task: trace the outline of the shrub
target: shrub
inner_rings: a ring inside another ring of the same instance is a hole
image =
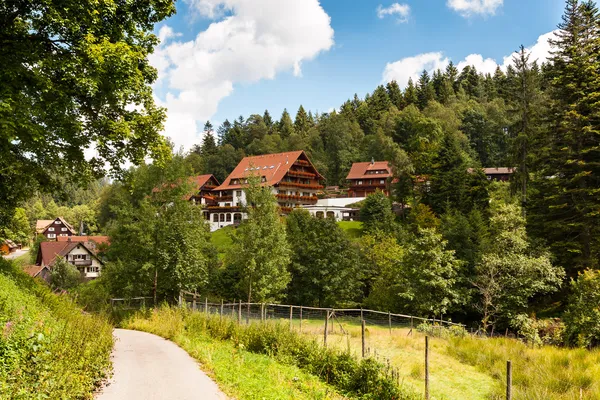
[[[44,398],[55,399],[78,398],[92,398],[93,391],[105,377],[110,368],[110,353],[113,345],[112,328],[105,319],[83,313],[67,295],[54,295],[45,285],[36,282],[4,260],[0,260],[0,398]]]
[[[416,327],[417,331],[421,332],[428,335],[433,336],[444,338],[465,337],[467,333],[466,329],[462,326],[456,325],[444,326],[437,324],[422,323]]]
[[[600,345],[600,302],[600,271],[588,270],[578,276],[577,280],[571,282],[572,288],[572,294],[569,300],[568,307],[563,318],[566,326],[565,335],[565,342],[570,345],[591,347]]]

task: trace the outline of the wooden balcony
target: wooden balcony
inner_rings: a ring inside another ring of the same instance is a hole
[[[277,194],[276,197],[280,200],[286,201],[297,202],[305,204],[314,204],[317,202],[318,198],[315,196],[290,195],[284,194]]]
[[[210,212],[242,212],[242,207],[236,206],[208,206],[206,209]]]
[[[324,188],[324,186],[317,184],[306,184],[298,182],[291,182],[281,181],[278,185],[278,186],[285,187],[300,188],[309,189],[320,190]]]
[[[299,159],[294,162],[294,165],[305,166],[311,166],[310,162],[303,160]]]
[[[91,259],[87,260],[79,259],[75,259],[77,260],[72,260],[73,265],[78,266],[88,266],[92,265],[92,261]]]
[[[299,177],[312,179],[316,178],[316,174],[308,172],[292,170],[289,170],[287,174],[288,175],[294,177]]]
[[[233,201],[233,197],[232,195],[230,196],[225,196],[215,197],[215,200],[218,202],[231,202]]]

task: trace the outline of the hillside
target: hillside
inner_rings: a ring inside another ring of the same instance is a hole
[[[110,353],[113,343],[111,325],[101,317],[85,314],[65,295],[54,295],[45,285],[36,282],[19,270],[17,266],[0,258],[0,325],[2,332],[0,347],[0,398],[48,398],[52,399],[65,398],[92,398],[93,392],[110,370]]]

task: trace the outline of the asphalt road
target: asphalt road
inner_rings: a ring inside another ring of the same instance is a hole
[[[228,398],[218,388],[216,384],[200,369],[196,361],[174,343],[152,334],[130,330],[116,329],[114,333],[116,341],[112,356],[113,360],[114,373],[113,377],[96,397],[96,400],[223,400]]]

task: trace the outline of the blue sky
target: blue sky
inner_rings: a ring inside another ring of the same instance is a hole
[[[185,0],[177,2],[177,14],[156,27],[164,42],[150,60],[159,68],[159,80],[154,87],[157,100],[169,109],[165,132],[177,145],[186,148],[201,140],[202,127],[207,118],[215,124],[268,109],[277,119],[285,107],[294,115],[299,105],[314,111],[326,112],[357,93],[362,97],[384,81],[396,79],[401,85],[424,69],[443,67],[451,60],[460,66],[472,64],[483,70],[493,70],[497,64],[506,65],[505,59],[522,44],[531,49],[534,57],[544,59],[549,49],[546,40],[559,22],[565,0],[417,0],[397,1],[343,0]]]

